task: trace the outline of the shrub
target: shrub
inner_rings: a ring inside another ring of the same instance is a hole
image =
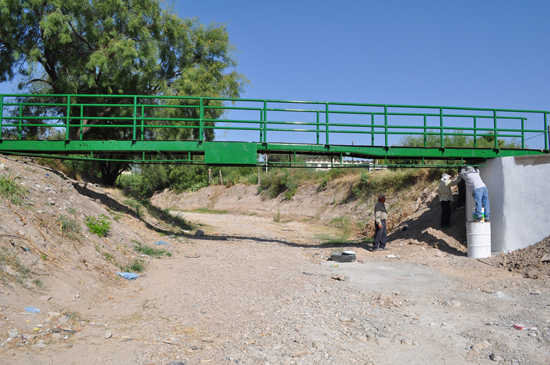
[[[27,190],[19,183],[18,179],[13,177],[9,174],[10,175],[0,175],[0,195],[6,198],[13,204],[17,205],[21,205],[23,201],[23,197]]]
[[[77,219],[72,219],[64,215],[61,215],[54,224],[60,224],[61,226],[61,231],[62,235],[66,235],[70,238],[73,238],[75,233],[76,234],[81,232],[81,228],[78,224],[76,220]]]
[[[140,242],[135,242],[139,244],[136,246],[134,246],[134,250],[148,256],[155,257],[159,257],[164,255],[169,256],[173,256],[168,252],[167,254],[166,250],[152,248],[144,245]]]
[[[132,273],[139,272],[143,272],[145,269],[145,264],[143,260],[137,259],[135,259],[133,263],[130,263],[124,266],[120,265],[121,270]]]
[[[90,232],[95,234],[99,237],[103,237],[107,235],[111,227],[111,223],[108,217],[102,214],[98,216],[87,216],[85,222],[85,223],[88,228]]]

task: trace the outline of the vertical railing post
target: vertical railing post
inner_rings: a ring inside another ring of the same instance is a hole
[[[326,143],[324,144],[329,145],[329,105],[327,102],[325,105],[325,125]]]
[[[550,137],[550,131],[548,127],[547,116],[548,112],[545,112],[544,115],[544,125],[545,133],[544,131],[545,137],[545,149],[548,153],[549,146],[548,145]]]
[[[443,108],[439,108],[440,110],[440,147],[442,148],[446,147],[444,145],[443,126],[444,124],[443,121]]]
[[[494,148],[497,149],[498,147],[497,130],[497,111],[495,110],[493,111],[494,117],[493,115],[494,123]]]
[[[143,142],[144,138],[144,107],[142,104],[141,109],[141,139]]]
[[[0,95],[0,142],[2,139],[2,133],[3,115],[3,111],[4,95]]]
[[[203,103],[203,99],[204,98],[200,97],[200,114],[199,119],[200,117],[199,124],[199,140],[201,143],[204,139],[203,133],[204,133],[203,127],[204,109]]]
[[[67,140],[67,142],[70,138],[70,103],[71,105],[70,95],[67,95],[67,106],[66,125],[66,136],[65,140]]]
[[[22,127],[21,123],[22,117],[22,106],[20,102],[19,107],[19,111],[18,128],[18,140],[21,140],[22,138],[21,134],[22,132]]]
[[[388,142],[388,120],[387,109],[387,105],[384,106],[384,110],[385,128],[385,147],[389,147]]]
[[[374,146],[374,114],[373,112],[370,116],[370,126],[371,124],[370,131],[370,145],[373,146]]]
[[[262,143],[263,141],[263,111],[264,110],[260,109],[260,118],[259,129],[260,135],[259,142]]]
[[[525,139],[524,124],[524,120],[525,122],[524,118],[521,118],[521,122],[522,136],[522,149],[525,149]]]
[[[320,140],[320,128],[319,124],[320,118],[319,111],[317,111],[316,114],[316,144],[319,144]]]
[[[476,116],[472,117],[474,118],[474,122],[473,127],[474,125],[474,148],[477,148],[477,118]]]
[[[79,138],[81,140],[83,140],[83,123],[82,125],[83,119],[83,114],[84,114],[83,110],[84,106],[82,104],[80,107],[80,111],[79,128],[80,129]]]
[[[137,127],[137,96],[134,96],[133,115],[133,134],[132,141],[136,141]]]
[[[264,125],[263,123],[264,133],[263,135],[264,141],[262,142],[267,143],[267,102],[268,101],[264,100],[263,104],[263,115]]]
[[[425,115],[423,116],[424,132],[424,147],[427,148],[427,129],[426,131],[427,123],[427,116]]]

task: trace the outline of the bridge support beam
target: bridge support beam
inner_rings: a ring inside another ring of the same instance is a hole
[[[491,211],[491,221],[492,251],[496,252],[517,250],[539,242],[550,234],[550,155],[541,155],[539,156],[520,156],[499,158],[487,161],[484,167],[480,167],[480,173],[483,180],[488,187]],[[474,203],[470,192],[468,192],[466,210],[467,220],[471,220]]]

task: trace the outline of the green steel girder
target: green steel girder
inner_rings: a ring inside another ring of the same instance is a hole
[[[435,159],[483,159],[514,156],[533,155],[546,154],[547,152],[540,150],[500,149],[462,148],[431,148],[368,146],[315,145],[277,144],[262,144],[262,147],[258,146],[258,152],[263,153],[267,152],[280,153],[325,154],[339,155],[341,154],[345,157],[380,158],[407,158],[418,159],[422,158]]]
[[[543,150],[498,149],[428,148],[365,146],[320,145],[312,144],[279,144],[240,142],[209,142],[187,141],[27,141],[5,140],[0,142],[0,152],[28,154],[36,153],[45,154],[86,154],[91,152],[97,154],[122,154],[139,155],[143,153],[151,154],[161,152],[177,154],[190,153],[194,155],[205,155],[205,163],[209,164],[232,165],[256,165],[258,153],[302,154],[337,155],[345,157],[403,159],[445,159],[449,160],[470,159],[486,159],[511,156],[518,156],[546,154]]]
[[[58,153],[87,153],[91,151],[95,153],[110,152],[130,153],[153,152],[187,152],[187,151],[204,153],[205,148],[205,144],[214,142],[184,141],[117,141],[113,140],[105,141],[80,141],[76,140],[64,141],[47,141],[5,140],[0,142],[0,151],[23,152]]]

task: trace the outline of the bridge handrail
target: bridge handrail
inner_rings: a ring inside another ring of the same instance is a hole
[[[79,130],[78,139],[84,140],[83,128],[132,128],[132,140],[146,140],[145,131],[174,128],[198,130],[198,141],[205,141],[205,130],[256,131],[260,137],[252,142],[265,143],[286,142],[272,138],[279,132],[315,133],[315,144],[328,145],[334,143],[336,135],[354,134],[370,136],[370,141],[361,138],[362,145],[375,146],[375,136],[383,135],[384,142],[376,145],[392,148],[396,143],[389,143],[390,137],[395,135],[423,137],[423,147],[447,148],[445,137],[459,135],[473,138],[473,147],[477,149],[478,137],[488,137],[495,149],[499,149],[499,139],[506,138],[521,139],[521,149],[526,149],[526,141],[544,134],[544,152],[549,153],[548,111],[535,110],[384,104],[233,98],[193,96],[127,95],[52,94],[0,94],[0,142],[5,139],[6,132],[10,132],[10,139],[24,140],[24,130],[34,127],[41,128],[61,128],[65,130],[65,141],[71,141],[70,130]],[[250,119],[210,119],[205,114],[210,110],[258,113],[257,117]],[[195,116],[171,116],[147,115],[148,111],[173,109],[195,110]],[[85,115],[84,108],[117,108],[124,116]],[[313,115],[313,121],[294,117],[290,120],[271,116],[281,113]],[[369,119],[360,123],[338,120],[339,117],[365,116]],[[436,146],[428,146],[428,136],[440,136]],[[304,108],[284,108],[274,104],[302,105]],[[499,126],[499,122],[520,124],[517,128]],[[477,123],[492,120],[492,126],[481,126]],[[460,120],[460,125],[448,124],[453,119]],[[221,125],[234,122],[240,126]],[[28,115],[34,107],[36,115]],[[218,105],[208,105],[215,100]],[[166,104],[175,101],[181,104]],[[95,124],[84,123],[92,120]],[[113,123],[100,123],[106,120]],[[118,104],[113,100],[122,100]],[[345,107],[354,109],[341,110]],[[526,136],[534,133],[538,135]]]

